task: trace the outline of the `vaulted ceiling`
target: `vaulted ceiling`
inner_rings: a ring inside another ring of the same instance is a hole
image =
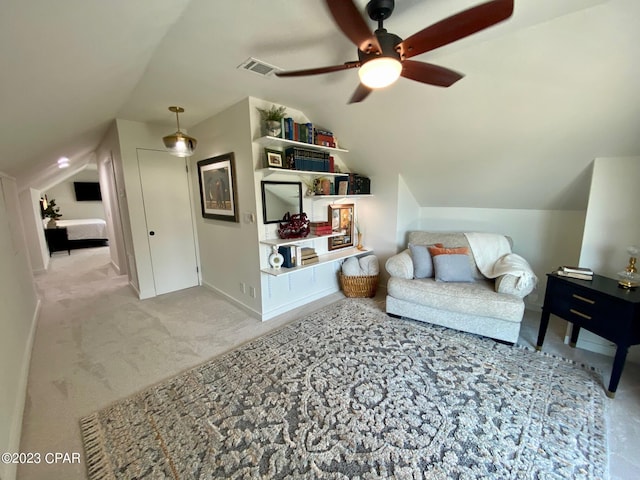
[[[589,165],[594,157],[640,155],[640,56],[637,51],[640,40],[640,2],[633,0],[516,0],[514,15],[509,20],[480,33],[416,58],[463,72],[467,76],[447,90],[401,79],[390,88],[371,94],[362,104],[345,104],[358,84],[356,71],[293,79],[266,78],[235,68],[250,56],[287,70],[338,64],[356,59],[356,49],[336,28],[322,1],[101,0],[5,0],[0,21],[0,77],[3,112],[0,118],[0,170],[17,177],[22,186],[43,187],[42,172],[53,170],[58,156],[69,156],[77,169],[84,165],[114,118],[164,124],[170,132],[175,126],[168,105],[180,105],[187,109],[180,122],[188,129],[249,95],[301,109],[315,122],[334,130],[351,152],[347,161],[356,169],[371,175],[380,183],[400,173],[422,206],[585,209]],[[475,0],[397,0],[395,12],[384,26],[404,38],[436,21],[482,2]],[[364,9],[365,0],[356,1]]]

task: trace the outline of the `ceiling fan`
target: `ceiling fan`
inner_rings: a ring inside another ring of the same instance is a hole
[[[368,16],[379,24],[377,30],[373,34],[352,0],[325,0],[328,8],[335,22],[340,29],[358,48],[358,60],[346,62],[340,65],[293,71],[276,72],[277,77],[294,77],[330,73],[359,67],[360,84],[348,103],[361,102],[375,89],[390,85],[401,76],[416,81],[437,86],[448,87],[464,77],[460,73],[432,64],[410,60],[410,58],[432,50],[463,38],[509,18],[513,13],[514,0],[494,0],[463,11],[430,26],[404,40],[383,28],[383,21],[390,17],[394,8],[394,0],[372,0],[367,3],[366,9]]]

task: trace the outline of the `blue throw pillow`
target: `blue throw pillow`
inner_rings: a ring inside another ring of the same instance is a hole
[[[410,248],[414,269],[414,278],[424,278],[433,277],[434,273],[432,258],[427,245],[419,245],[409,244],[409,250]]]
[[[449,282],[474,282],[474,281],[468,256],[465,254],[441,254],[433,257],[433,265],[435,272],[436,281]]]

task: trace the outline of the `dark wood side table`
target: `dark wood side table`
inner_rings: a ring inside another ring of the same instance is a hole
[[[53,252],[67,250],[70,256],[70,244],[69,246],[67,227],[57,227],[55,228],[49,228],[45,229],[45,235],[50,255],[51,256]]]
[[[570,346],[575,347],[580,329],[584,328],[616,344],[617,348],[613,363],[609,386],[606,391],[607,397],[614,398],[626,358],[629,346],[640,344],[640,289],[629,290],[618,287],[617,280],[597,275],[591,280],[580,280],[547,273],[547,284],[536,349],[541,350],[551,313],[573,323]]]

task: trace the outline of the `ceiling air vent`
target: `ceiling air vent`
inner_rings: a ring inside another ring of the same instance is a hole
[[[241,69],[248,71],[258,74],[262,76],[272,76],[276,71],[280,71],[281,69],[272,65],[270,65],[260,60],[250,57],[236,68]]]

